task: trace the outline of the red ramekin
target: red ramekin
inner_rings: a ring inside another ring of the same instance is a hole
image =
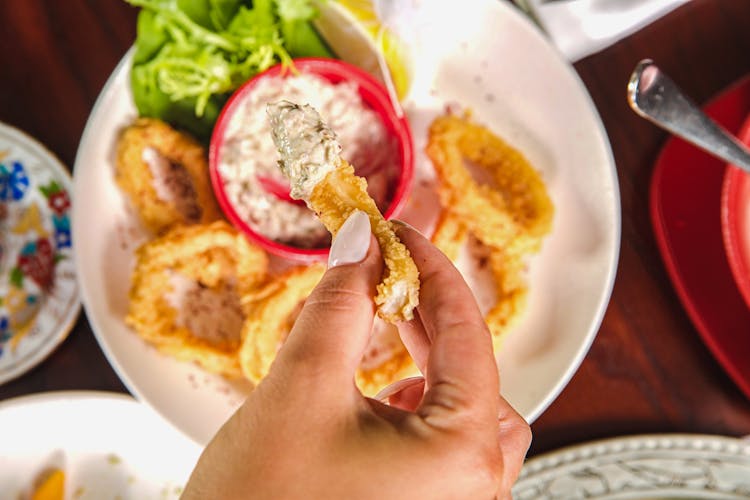
[[[405,206],[411,189],[414,172],[414,159],[412,137],[408,121],[404,116],[399,117],[384,86],[370,74],[357,67],[337,59],[323,58],[300,58],[294,60],[294,65],[299,72],[311,73],[322,77],[335,84],[344,81],[352,81],[356,83],[363,103],[371,108],[379,116],[387,130],[396,138],[399,164],[396,184],[390,204],[384,214],[385,219],[396,217]],[[230,222],[252,241],[270,253],[283,258],[306,262],[320,261],[327,259],[329,248],[315,249],[305,249],[277,242],[252,229],[237,213],[224,190],[224,183],[219,171],[224,136],[228,124],[241,103],[261,79],[271,76],[293,76],[295,72],[289,67],[276,65],[250,79],[234,92],[223,108],[214,127],[209,148],[209,167],[212,186],[219,205]]]

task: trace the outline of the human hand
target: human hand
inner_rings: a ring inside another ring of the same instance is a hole
[[[424,376],[395,384],[385,391],[390,404],[364,397],[354,385],[354,374],[368,342],[375,312],[372,298],[382,273],[382,261],[366,216],[353,214],[342,228],[332,246],[329,269],[307,301],[266,377],[216,435],[204,451],[183,493],[184,499],[409,498],[488,498],[508,498],[532,438],[527,424],[499,394],[499,381],[490,335],[471,292],[451,262],[424,237],[408,226],[398,226],[398,236],[407,245],[420,271],[420,302],[415,319],[398,327],[402,338]]]

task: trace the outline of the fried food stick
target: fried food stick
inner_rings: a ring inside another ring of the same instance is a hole
[[[419,285],[418,271],[407,249],[395,234],[389,222],[385,220],[367,191],[367,181],[354,175],[354,168],[340,157],[341,145],[337,142],[335,133],[324,123],[316,110],[308,105],[301,106],[287,101],[268,104],[268,112],[275,144],[281,155],[280,168],[291,184],[291,198],[303,199],[317,215],[334,237],[347,218],[357,209],[368,214],[373,232],[379,244],[385,264],[382,282],[378,285],[375,300],[380,318],[392,323],[412,319],[414,308],[418,305]]]

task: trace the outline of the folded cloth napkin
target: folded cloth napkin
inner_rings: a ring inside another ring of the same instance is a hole
[[[525,0],[536,17],[539,23],[566,58],[571,61],[576,61],[596,52],[635,32],[689,0]]]

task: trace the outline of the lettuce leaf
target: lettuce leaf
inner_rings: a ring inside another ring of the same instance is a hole
[[[131,4],[142,8],[138,18],[137,35],[131,77],[131,86],[135,103],[140,115],[160,118],[207,141],[221,108],[231,93],[248,79],[278,62],[290,65],[292,57],[307,56],[333,57],[309,22],[317,13],[309,0],[254,0],[251,5],[241,0],[125,0]]]
[[[219,31],[226,29],[242,3],[241,0],[178,0],[177,4],[179,8],[194,21],[203,27],[214,30]]]
[[[317,16],[318,12],[309,0],[276,0],[277,10],[280,21],[281,34],[284,40],[284,45],[292,57],[311,57],[326,53],[330,57],[331,51],[309,22]]]

